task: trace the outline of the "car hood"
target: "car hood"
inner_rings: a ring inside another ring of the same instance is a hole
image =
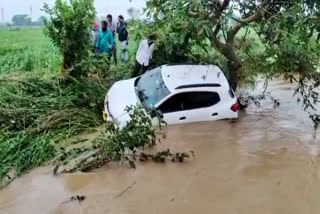
[[[134,84],[136,78],[131,79],[119,81],[114,84],[110,89],[108,93],[108,107],[109,111],[111,114],[113,119],[118,125],[123,126],[127,123],[126,122],[130,120],[129,114],[125,111],[126,107],[140,103],[140,102],[136,95]]]

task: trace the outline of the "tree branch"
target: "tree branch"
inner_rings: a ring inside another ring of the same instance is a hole
[[[224,0],[220,8],[220,12],[222,13],[228,6],[230,2],[230,0]]]
[[[188,12],[189,16],[193,17],[197,17],[200,15],[196,12],[190,11]]]
[[[227,32],[226,28],[227,29],[226,23],[225,22],[222,30],[223,36],[225,41],[227,41],[226,30]]]
[[[267,11],[268,5],[268,1],[270,0],[265,0],[257,9],[253,14],[246,18],[242,19],[237,19],[235,20],[239,22],[238,23],[234,25],[228,33],[227,38],[227,43],[232,43],[234,39],[234,38],[240,29],[244,26],[250,23],[259,21],[264,15]],[[235,19],[234,17],[233,19]]]
[[[221,24],[217,24],[216,27],[213,32],[212,41],[213,45],[218,49],[221,49],[226,45],[224,44],[219,40],[217,36],[221,28]]]
[[[215,10],[213,11],[212,12],[209,16],[209,18],[215,22],[215,21],[219,20],[224,10],[229,6],[230,0],[223,0],[223,2],[220,2],[219,0],[215,2],[217,3],[217,5],[216,12]]]

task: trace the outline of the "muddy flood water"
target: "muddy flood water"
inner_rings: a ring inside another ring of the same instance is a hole
[[[269,89],[272,95],[280,101],[280,106],[275,109],[272,101],[263,101],[261,107],[251,106],[236,122],[224,121],[171,126],[166,128],[167,138],[154,150],[160,150],[168,147],[173,151],[185,151],[194,150],[196,157],[183,163],[176,163],[158,164],[149,162],[137,164],[137,170],[130,169],[125,165],[113,164],[89,173],[79,173],[53,177],[51,168],[43,168],[37,169],[18,179],[0,192],[0,214],[7,214],[80,214],[85,213],[100,214],[104,213],[119,214],[181,213],[188,214],[200,213],[237,214],[320,214],[320,138],[314,134],[311,122],[292,96],[294,86],[279,80],[271,83]],[[73,195],[85,195],[86,199],[82,202],[65,202]]]

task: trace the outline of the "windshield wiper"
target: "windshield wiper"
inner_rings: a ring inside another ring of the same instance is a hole
[[[136,79],[134,83],[134,87],[137,87],[139,81],[141,77],[141,76],[137,78]]]
[[[145,97],[143,91],[141,91],[137,90],[138,97],[143,104],[143,102]]]
[[[140,92],[137,88],[137,93],[139,100],[140,98],[141,103],[144,107],[146,109],[150,108],[149,107],[147,103],[146,101],[145,103],[146,98],[147,100],[148,98],[142,90]]]

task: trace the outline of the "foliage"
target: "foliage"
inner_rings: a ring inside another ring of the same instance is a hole
[[[62,81],[57,78],[56,74],[60,61],[59,51],[43,36],[41,28],[36,27],[22,28],[18,31],[7,28],[0,28],[0,102],[0,186],[6,184],[16,177],[37,166],[42,165],[57,158],[61,159],[65,158],[61,152],[64,146],[59,150],[57,144],[72,136],[84,131],[89,131],[102,123],[101,111],[105,94],[108,88],[114,81],[131,76],[132,65],[128,66],[122,65],[117,67],[109,66],[105,57],[101,56],[90,55],[81,61],[77,68],[89,71],[89,76],[76,78],[68,77]],[[82,148],[66,154],[68,158],[76,157],[88,149]]]
[[[37,27],[22,28],[18,31],[14,31],[10,28],[4,28],[0,29],[0,73],[23,72],[44,71],[48,73],[55,73],[58,69],[60,61],[60,56],[58,51],[42,33],[42,29]]]
[[[261,64],[261,68],[264,69],[264,73],[269,76],[273,76],[281,73],[287,79],[293,82],[298,82],[295,94],[299,95],[298,102],[302,101],[302,105],[309,114],[310,119],[314,122],[314,127],[318,129],[320,122],[320,113],[317,106],[320,102],[319,92],[318,91],[320,83],[320,74],[315,72],[320,65],[320,52],[319,33],[317,27],[317,23],[312,22],[313,17],[309,13],[319,12],[319,10],[309,11],[309,7],[301,7],[298,5],[294,5],[283,12],[281,17],[274,17],[266,21],[264,26],[258,26],[257,31],[261,36],[262,40],[266,45],[265,52],[263,56],[267,59],[267,63]]]
[[[68,173],[78,171],[87,171],[102,166],[111,161],[120,161],[129,163],[131,168],[135,168],[135,161],[139,160],[142,161],[153,160],[157,162],[165,162],[166,159],[182,162],[187,158],[189,158],[194,155],[192,151],[185,153],[186,152],[171,153],[169,149],[155,154],[148,154],[138,151],[143,149],[147,146],[150,147],[155,146],[157,141],[156,130],[152,128],[150,112],[147,112],[139,106],[129,107],[126,109],[131,119],[122,129],[113,123],[108,124],[104,132],[93,141],[96,152],[78,161],[78,163],[62,171],[64,173]],[[163,125],[162,121],[159,125]],[[160,139],[158,139],[159,143]]]
[[[230,83],[235,90],[239,81],[247,76],[248,72],[241,70],[241,66],[245,64],[245,69],[252,68],[256,64],[254,58],[248,56],[248,50],[243,49],[243,44],[251,41],[252,37],[244,37],[244,40],[239,40],[239,31],[245,27],[250,27],[258,31],[262,39],[260,41],[266,46],[270,45],[265,40],[266,30],[261,33],[258,29],[274,29],[278,32],[283,32],[290,29],[296,30],[303,23],[306,35],[317,32],[317,23],[316,18],[319,13],[318,3],[312,3],[313,7],[308,6],[304,1],[300,0],[290,1],[270,0],[258,1],[248,0],[244,1],[234,0],[212,1],[198,1],[180,0],[176,1],[154,0],[147,0],[147,13],[154,21],[154,26],[161,26],[160,30],[165,32],[169,36],[173,34],[182,45],[183,43],[184,52],[189,52],[190,48],[195,42],[201,47],[206,43],[210,42],[211,51],[219,52],[227,61],[227,71]],[[280,28],[274,27],[284,20],[288,20],[288,15],[295,16],[295,25],[288,23],[286,24],[287,28]],[[176,51],[182,52],[175,47],[175,43],[170,42],[170,38],[167,43],[172,45]],[[264,60],[263,55],[259,55],[260,61]],[[240,13],[240,17],[233,16]],[[297,10],[302,10],[302,12],[297,13]],[[273,36],[269,38],[277,38]]]
[[[42,78],[36,75],[22,75],[16,76],[12,75],[0,77],[1,86],[0,91],[1,96],[0,99],[0,121],[1,127],[11,131],[16,131],[25,130],[32,133],[37,133],[55,129],[59,130],[67,128],[71,134],[77,133],[84,130],[88,127],[95,126],[101,122],[96,118],[100,113],[98,109],[98,105],[103,102],[104,95],[105,91],[98,83],[87,78],[76,79],[70,78],[65,82],[61,82],[55,77],[47,78]],[[68,127],[77,127],[73,129]]]
[[[69,137],[97,126],[102,123],[101,111],[106,89],[113,82],[110,82],[113,78],[104,79],[83,77],[75,79],[71,77],[62,82],[55,77],[57,76],[34,72],[30,73],[12,73],[0,75],[0,125],[0,186],[5,184],[17,176],[32,168],[43,164],[55,157],[58,153],[55,147],[55,144]]]
[[[85,70],[91,65],[90,78],[86,77],[73,78],[69,77],[62,81],[57,79],[56,72],[60,62],[60,56],[58,50],[43,35],[39,27],[27,28],[23,27],[13,31],[12,28],[4,28],[0,29],[0,102],[0,186],[6,184],[16,177],[34,167],[44,164],[56,157],[60,153],[56,148],[56,143],[84,131],[88,131],[102,123],[101,112],[103,102],[106,91],[114,79],[120,79],[119,74],[113,75],[118,69],[112,68],[108,72],[104,57],[92,56],[82,61]],[[121,68],[121,73],[125,72],[130,73],[130,69]],[[106,74],[105,78],[101,77]]]
[[[53,158],[56,152],[55,150],[54,143],[56,143],[58,138],[51,133],[45,137],[39,136],[35,136],[27,135],[23,132],[14,133],[8,134],[1,133],[0,138],[0,187],[6,184],[12,180],[16,176],[20,175],[33,167],[42,165],[48,161]]]
[[[91,45],[90,31],[95,18],[94,0],[70,0],[69,2],[62,0],[56,0],[54,7],[50,8],[48,4],[44,4],[44,10],[50,18],[45,19],[45,32],[50,38],[54,45],[56,45],[59,49],[63,59],[63,63],[60,71],[63,73],[70,70],[76,65],[80,63],[83,59],[87,58],[92,48]],[[74,74],[72,72],[69,74],[78,76],[79,73]],[[71,71],[77,71],[75,68]]]
[[[254,84],[257,76],[262,74],[268,79],[280,74],[291,79],[295,79],[299,82],[297,90],[303,98],[303,105],[306,110],[317,110],[316,105],[319,100],[315,98],[319,84],[319,75],[315,72],[319,66],[319,47],[320,29],[319,25],[320,3],[314,0],[284,0],[263,0],[259,1],[251,0],[192,1],[186,0],[169,1],[161,0],[147,0],[147,15],[154,20],[153,25],[158,27],[159,31],[166,33],[163,42],[174,49],[173,53],[192,53],[194,59],[194,49],[206,49],[208,53],[215,52],[216,60],[224,70],[232,88],[236,90],[240,82]],[[319,117],[317,111],[310,112],[310,118],[317,124]],[[170,56],[170,49],[162,45],[160,51],[164,50]],[[184,58],[179,55],[177,58],[173,57],[176,62]],[[313,89],[305,94],[305,88]],[[195,56],[198,61],[203,58]],[[170,39],[171,35],[177,40]]]
[[[122,156],[120,155],[128,149],[133,153],[136,153],[136,149],[146,146],[152,146],[156,144],[156,139],[155,130],[152,129],[151,119],[149,117],[142,108],[135,107],[137,108],[128,107],[126,110],[128,112],[131,119],[124,128],[121,128],[112,123],[106,127],[106,132],[109,136],[107,139],[103,138],[95,141],[97,148],[101,148],[101,151],[103,155],[112,159],[113,160],[121,160]]]

